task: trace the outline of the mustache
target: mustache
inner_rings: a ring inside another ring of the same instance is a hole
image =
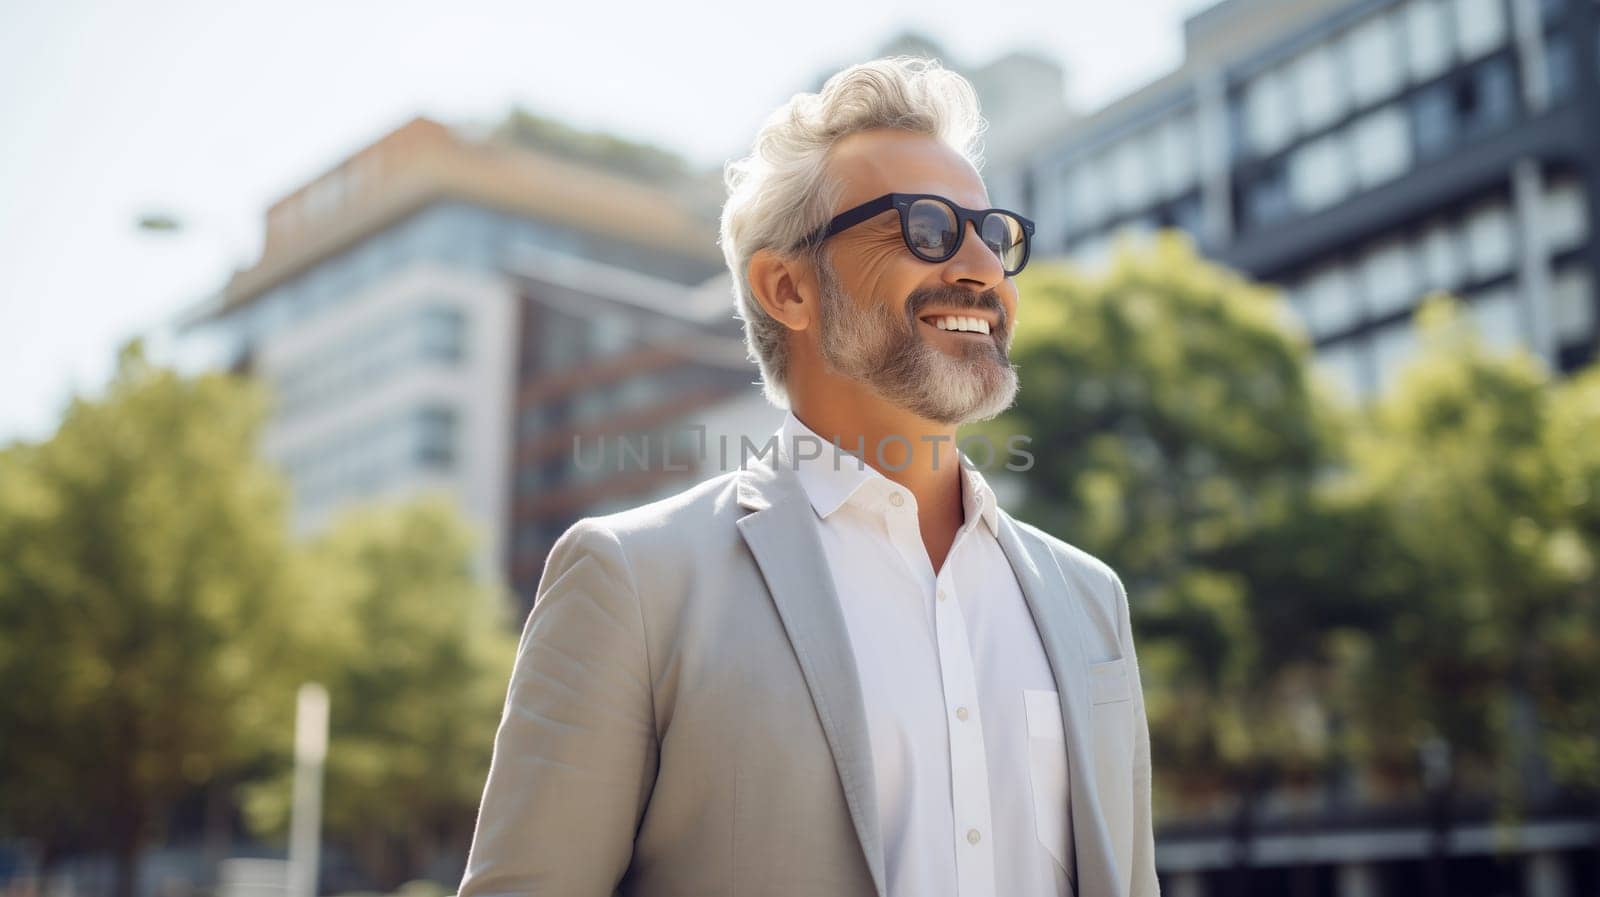
[[[905,306],[909,324],[914,326],[926,307],[950,308],[958,310],[974,310],[992,312],[996,317],[996,331],[1005,332],[1009,327],[1009,321],[1003,304],[996,293],[992,291],[977,294],[963,290],[934,290],[919,291],[908,296]]]

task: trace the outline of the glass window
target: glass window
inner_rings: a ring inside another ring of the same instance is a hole
[[[1428,290],[1453,290],[1463,281],[1462,263],[1455,233],[1448,222],[1436,222],[1425,229],[1418,241],[1418,252],[1421,263],[1424,288]]]
[[[1469,310],[1480,335],[1486,344],[1499,351],[1506,351],[1516,347],[1527,345],[1523,327],[1521,308],[1514,290],[1508,287],[1500,287],[1475,295],[1469,303]]]
[[[1572,97],[1576,85],[1576,76],[1577,66],[1570,34],[1564,31],[1557,31],[1546,35],[1545,52],[1546,67],[1551,101],[1559,103]]]
[[[1402,319],[1378,330],[1373,337],[1373,355],[1377,383],[1380,389],[1385,388],[1392,383],[1413,358],[1417,348],[1417,338],[1409,319]]]
[[[1084,223],[1084,211],[1076,195],[1078,173],[1075,166],[1063,163],[1058,169],[1048,196],[1052,197],[1054,202],[1059,203],[1059,208],[1054,210],[1062,224],[1063,234],[1070,233]],[[1041,213],[1047,215],[1053,210],[1044,208]]]
[[[1478,206],[1464,221],[1466,256],[1470,273],[1476,278],[1482,279],[1503,274],[1511,267],[1515,254],[1515,241],[1510,212],[1503,202],[1493,202]]]
[[[455,462],[455,446],[456,412],[449,407],[436,406],[420,409],[415,417],[413,449],[415,462],[421,467],[450,468]]]
[[[1411,78],[1418,82],[1430,79],[1444,72],[1450,63],[1452,45],[1447,28],[1448,22],[1444,0],[1412,0],[1404,9],[1406,40],[1405,56]]]
[[[1313,359],[1313,367],[1323,377],[1334,384],[1335,388],[1343,392],[1347,399],[1360,400],[1369,394],[1367,374],[1369,348],[1364,339],[1348,339],[1318,350]]]
[[[612,410],[613,406],[611,394],[602,388],[590,388],[579,394],[575,400],[574,415],[579,421],[593,421]]]
[[[423,359],[452,363],[461,361],[465,354],[465,317],[460,309],[446,306],[433,306],[424,309],[419,319],[420,326],[419,353]]]
[[[1283,300],[1283,316],[1286,320],[1289,329],[1298,331],[1308,337],[1312,337],[1308,309],[1308,300],[1301,282],[1289,282],[1281,285],[1281,293]]]
[[[1068,193],[1069,200],[1075,207],[1073,216],[1079,227],[1092,227],[1099,224],[1107,213],[1107,196],[1104,183],[1097,179],[1094,159],[1080,161],[1071,171]]]
[[[1144,152],[1145,142],[1141,136],[1125,139],[1113,150],[1109,157],[1114,179],[1118,207],[1123,210],[1140,209],[1149,203],[1152,183],[1148,161]]]
[[[665,390],[661,381],[655,377],[635,376],[623,382],[619,394],[619,404],[622,408],[630,410],[647,408],[661,399]]]
[[[621,314],[601,315],[590,323],[591,353],[597,356],[608,356],[623,351],[630,343],[633,329],[631,320]]]
[[[1306,52],[1288,65],[1286,72],[1292,86],[1292,106],[1297,113],[1299,126],[1302,133],[1320,129],[1334,122],[1348,107],[1335,53],[1328,45],[1320,45]]]
[[[1412,98],[1410,108],[1415,146],[1418,157],[1424,159],[1436,158],[1447,153],[1457,140],[1457,126],[1455,110],[1454,90],[1448,84],[1438,84],[1423,89]]]
[[[1246,88],[1240,88],[1225,106],[1225,117],[1227,128],[1227,137],[1224,148],[1228,162],[1234,162],[1255,157],[1256,153],[1249,127],[1247,104],[1248,95]]]
[[[1257,155],[1271,154],[1284,146],[1293,133],[1288,106],[1288,102],[1282,76],[1275,71],[1267,71],[1256,76],[1247,87],[1244,96],[1244,125],[1248,144]]]
[[[1196,182],[1198,170],[1197,157],[1199,143],[1196,119],[1191,112],[1165,122],[1159,130],[1159,150],[1163,188],[1169,196],[1177,195],[1191,188]]]
[[[1548,246],[1552,252],[1560,252],[1583,245],[1587,238],[1587,203],[1581,182],[1574,179],[1551,181],[1547,186],[1543,199],[1541,214]]]
[[[1117,181],[1116,160],[1112,151],[1103,151],[1086,162],[1092,180],[1097,186],[1101,211],[1103,216],[1112,217],[1126,210],[1124,197]]]
[[[1351,94],[1356,105],[1365,106],[1389,97],[1401,87],[1405,73],[1398,43],[1399,25],[1395,17],[1380,13],[1354,27],[1344,39],[1348,69],[1348,81]]]
[[[1301,338],[1310,338],[1309,324],[1303,308],[1304,298],[1299,294],[1297,285],[1293,283],[1271,284],[1279,289],[1279,301],[1273,303],[1273,309],[1283,329]]]
[[[1243,186],[1243,210],[1249,227],[1254,228],[1270,225],[1292,216],[1295,210],[1289,194],[1288,180],[1281,163],[1272,163],[1270,167],[1263,171],[1253,180]]]
[[[1037,202],[1033,210],[1034,220],[1060,222],[1056,228],[1058,235],[1071,229],[1070,209],[1067,200],[1067,172],[1064,168],[1044,167],[1040,171],[1030,174],[1030,179],[1036,178],[1039,184]]]
[[[1595,323],[1594,298],[1590,276],[1587,271],[1574,267],[1559,272],[1552,280],[1552,321],[1558,341],[1565,344],[1593,338]]]
[[[1293,152],[1289,159],[1289,179],[1290,193],[1299,208],[1306,211],[1317,210],[1338,202],[1350,192],[1351,178],[1340,133],[1333,133],[1306,143]]]
[[[1344,267],[1335,263],[1312,272],[1301,285],[1297,295],[1313,337],[1320,339],[1340,331],[1354,324],[1359,316],[1359,307],[1352,277]]]
[[[584,323],[572,315],[549,308],[541,317],[540,325],[532,332],[539,342],[540,367],[545,370],[556,370],[580,363],[586,345],[584,338]]]
[[[1507,42],[1508,28],[1504,0],[1453,0],[1453,6],[1457,45],[1462,57],[1469,60],[1490,53]]]
[[[1356,178],[1361,187],[1368,188],[1392,179],[1404,173],[1411,165],[1411,144],[1406,117],[1399,106],[1391,105],[1363,117],[1352,126],[1352,151]]]
[[[1388,240],[1364,254],[1360,264],[1361,277],[1369,314],[1375,317],[1383,317],[1412,307],[1418,294],[1419,280],[1409,247],[1402,240]]]
[[[1508,61],[1502,57],[1476,67],[1469,80],[1456,86],[1456,112],[1466,134],[1475,136],[1496,130],[1511,122],[1515,115],[1517,104],[1514,76]]]
[[[1198,194],[1192,193],[1173,203],[1169,208],[1169,214],[1165,223],[1169,226],[1178,228],[1197,238],[1200,236],[1203,223],[1203,204]]]

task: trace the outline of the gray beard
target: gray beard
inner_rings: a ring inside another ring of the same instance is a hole
[[[924,340],[915,310],[935,303],[907,300],[905,317],[898,316],[885,305],[868,301],[863,308],[843,292],[826,256],[818,267],[821,290],[819,343],[824,365],[833,373],[862,382],[887,401],[919,417],[951,426],[992,419],[1012,405],[1019,385],[1016,368],[1008,360],[1013,329],[1007,320],[1004,347],[994,341],[965,345],[959,358]],[[970,304],[970,299],[948,303],[952,305]]]

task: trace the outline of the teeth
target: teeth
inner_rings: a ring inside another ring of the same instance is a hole
[[[942,330],[950,330],[990,334],[990,327],[987,321],[980,318],[967,316],[941,316],[933,320],[934,325]]]

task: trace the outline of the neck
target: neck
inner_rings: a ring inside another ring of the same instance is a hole
[[[846,451],[858,454],[870,465],[890,479],[916,492],[923,485],[959,482],[956,426],[924,420],[897,408],[881,407],[860,408],[837,402],[796,403],[792,411],[798,419],[825,440],[835,441]]]
[[[864,402],[846,401],[839,397],[829,400],[796,400],[791,408],[797,419],[826,441],[837,443],[842,450],[860,455],[866,463],[914,495],[924,541],[937,571],[954,534],[964,521],[959,453],[956,446],[957,426],[925,420],[876,399]]]

